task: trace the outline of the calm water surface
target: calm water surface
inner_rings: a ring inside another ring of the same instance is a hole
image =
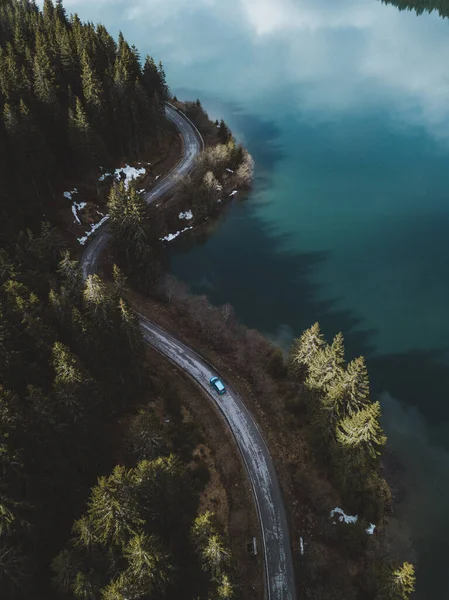
[[[449,556],[449,404],[446,399],[449,387],[448,345],[449,335],[449,66],[449,23],[434,14],[417,17],[373,0],[172,0],[74,0],[66,4],[83,18],[102,21],[116,34],[120,28],[129,40],[164,63],[172,90],[185,99],[200,97],[213,118],[224,118],[257,160],[255,186],[245,203],[235,203],[210,237],[200,241],[182,240],[173,248],[172,270],[198,293],[207,293],[215,303],[232,302],[241,320],[284,345],[318,319],[328,337],[343,330],[349,355],[367,355],[375,393],[381,395],[390,447],[405,465],[405,493],[397,507],[401,525],[398,536],[410,536],[418,556],[419,600],[449,597],[449,579],[444,558]]]

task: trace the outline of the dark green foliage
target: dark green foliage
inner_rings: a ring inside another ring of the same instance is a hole
[[[148,291],[153,285],[160,271],[160,257],[157,250],[158,244],[153,243],[157,238],[154,222],[151,218],[146,202],[132,184],[127,190],[123,182],[112,187],[109,197],[108,208],[110,228],[113,236],[113,247],[117,261],[123,268],[130,280],[139,288]]]
[[[401,10],[414,10],[419,15],[426,12],[438,11],[442,17],[449,17],[449,0],[382,0],[383,3],[388,4],[392,4],[396,6]]]
[[[225,144],[229,142],[229,141],[233,139],[232,133],[228,126],[226,124],[222,118],[218,125],[217,130],[218,136],[220,143]]]
[[[1,0],[0,11],[0,175],[3,184],[0,193],[0,215],[3,226],[9,221],[8,233],[9,237],[25,226],[35,226],[50,206],[49,201],[54,195],[54,188],[67,177],[86,176],[104,162],[114,162],[125,156],[137,156],[151,143],[158,143],[158,137],[165,126],[164,105],[168,90],[162,65],[156,66],[149,56],[142,68],[137,50],[129,45],[121,34],[117,45],[104,27],[81,22],[75,14],[68,18],[61,2],[45,1],[42,12],[29,0]]]
[[[0,585],[11,597],[24,598],[30,596],[29,584],[43,596],[47,595],[48,579],[46,572],[49,561],[61,548],[75,514],[79,513],[89,487],[94,482],[99,471],[111,468],[109,432],[112,417],[129,403],[138,400],[142,382],[142,344],[134,315],[117,292],[109,292],[93,278],[84,288],[74,262],[65,254],[58,267],[54,255],[62,243],[50,228],[44,225],[39,236],[28,232],[18,239],[15,261],[3,250],[0,255],[0,468],[2,475],[0,486]],[[88,582],[79,577],[76,585],[88,587]],[[65,558],[66,572],[70,566]]]

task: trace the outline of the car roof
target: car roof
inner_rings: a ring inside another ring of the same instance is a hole
[[[223,384],[220,379],[216,378],[214,382],[218,388],[222,389],[226,389],[225,388]]]

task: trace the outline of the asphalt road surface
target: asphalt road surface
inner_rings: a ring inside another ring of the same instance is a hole
[[[288,526],[284,505],[278,479],[271,456],[259,428],[238,394],[222,379],[226,386],[227,392],[221,397],[210,384],[210,378],[215,375],[220,376],[205,360],[174,337],[139,314],[141,330],[145,341],[175,364],[192,378],[216,405],[223,415],[233,434],[245,464],[254,495],[261,528],[261,537],[262,547],[258,549],[264,554],[265,570],[265,587],[267,600],[295,600],[295,585]],[[167,118],[174,122],[183,136],[185,153],[179,164],[144,197],[149,204],[164,195],[176,185],[178,176],[186,173],[193,167],[195,158],[203,147],[201,137],[187,119],[168,105],[166,111]],[[100,257],[110,238],[106,227],[99,230],[86,248],[80,262],[84,278],[97,272]]]

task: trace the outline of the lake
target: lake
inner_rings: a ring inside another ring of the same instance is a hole
[[[435,13],[418,16],[372,0],[177,0],[73,0],[65,4],[85,19],[100,20],[115,34],[121,28],[127,40],[163,61],[172,90],[182,99],[200,98],[212,117],[224,119],[257,160],[255,185],[244,202],[235,201],[211,234],[196,240],[186,238],[173,246],[172,270],[197,293],[206,293],[214,303],[231,302],[243,323],[259,329],[286,349],[293,338],[318,319],[327,337],[343,330],[349,358],[362,354],[368,357],[374,395],[381,397],[389,446],[402,463],[404,489],[397,506],[402,535],[411,537],[418,561],[418,599],[449,597],[449,580],[444,559],[449,555],[449,360],[448,356],[449,320],[449,23]]]

